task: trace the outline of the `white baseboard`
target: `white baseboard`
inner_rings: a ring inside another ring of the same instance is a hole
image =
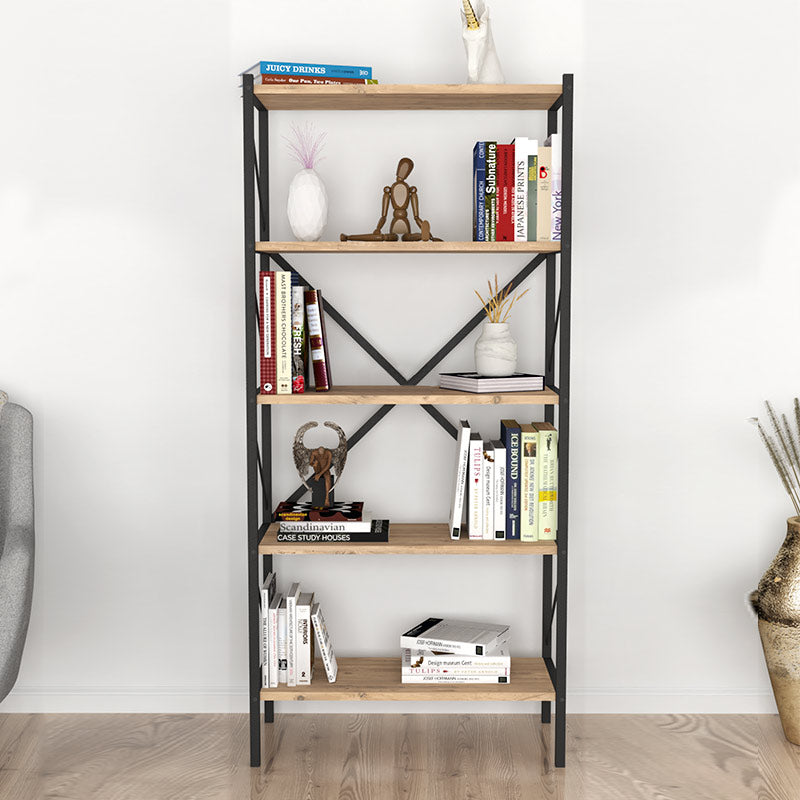
[[[0,713],[245,713],[247,709],[247,690],[243,687],[200,687],[188,689],[184,687],[22,687],[15,689],[0,705]],[[754,713],[774,714],[777,710],[771,693],[760,689],[675,689],[577,688],[568,692],[567,713],[589,714]],[[304,702],[277,702],[277,713],[529,713],[536,704],[518,702],[506,703],[476,702]]]

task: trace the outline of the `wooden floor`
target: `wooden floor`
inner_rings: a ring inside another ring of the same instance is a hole
[[[800,799],[800,750],[784,741],[776,716],[570,716],[568,728],[568,767],[554,771],[551,761],[550,729],[531,715],[280,715],[266,736],[264,765],[258,770],[248,768],[247,719],[240,715],[0,715],[0,799],[15,800],[255,800],[536,800],[543,798],[578,800],[794,800]]]

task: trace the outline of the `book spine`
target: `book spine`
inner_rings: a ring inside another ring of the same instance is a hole
[[[335,521],[294,521],[288,520],[279,522],[278,533],[301,533],[305,534],[334,533],[362,533],[381,532],[383,520],[372,520],[347,522]]]
[[[255,75],[255,85],[344,85],[358,84],[359,85],[377,85],[379,81],[372,79],[345,77],[319,77],[267,74]]]
[[[537,541],[538,537],[536,524],[537,518],[536,471],[537,461],[536,454],[538,435],[532,425],[523,425],[521,432],[521,516],[521,541]]]
[[[426,652],[404,649],[401,654],[402,671],[413,674],[415,670],[446,671],[459,671],[464,672],[481,671],[501,673],[510,670],[511,664],[510,656],[466,656],[462,657],[449,655],[430,655]]]
[[[324,313],[322,295],[319,290],[311,289],[305,292],[306,313],[311,359],[315,382],[315,391],[329,391],[332,385],[326,333],[325,334]]]
[[[486,202],[486,151],[485,142],[476,142],[473,151],[473,241],[486,241],[486,216],[485,212]]]
[[[528,198],[527,219],[527,241],[536,241],[537,231],[537,196],[538,150],[538,144],[537,140],[532,140],[531,145],[531,151],[528,157],[528,187],[527,194]]]
[[[317,603],[312,609],[312,620],[315,636],[318,643],[321,656],[326,673],[326,676],[329,683],[335,683],[338,671],[338,666],[332,644],[331,638],[320,607]]]
[[[497,145],[497,152],[498,167],[497,168],[498,208],[496,241],[514,241],[514,145]]]
[[[306,287],[294,284],[291,288],[291,335],[292,357],[292,393],[304,393],[308,377],[308,349],[305,316],[305,305],[304,294]]]
[[[501,425],[501,438],[506,448],[506,539],[520,540],[520,508],[521,492],[520,476],[521,456],[520,429],[515,420],[502,420]]]
[[[297,621],[296,648],[297,652],[296,667],[296,679],[297,685],[311,685],[314,650],[313,646],[312,627],[310,609],[310,605],[298,605],[296,611]]]
[[[538,148],[537,205],[537,241],[550,241],[551,231],[551,148],[544,146]]]
[[[483,667],[479,666],[465,667],[458,666],[452,667],[422,666],[424,667],[407,667],[403,666],[401,676],[429,675],[433,676],[440,675],[465,676],[489,676],[500,677],[509,675],[511,669],[504,667]]]
[[[282,270],[275,273],[276,282],[275,305],[274,309],[276,333],[277,377],[277,394],[291,394],[291,379],[292,375],[291,358],[291,272]]]
[[[513,143],[514,149],[514,241],[527,241],[528,235],[527,231],[528,203],[527,199],[528,181],[528,157],[530,145],[530,140],[526,137],[516,137]]]
[[[485,179],[486,183],[485,198],[485,219],[486,241],[496,241],[497,201],[497,142],[486,142],[486,170]]]
[[[551,149],[551,241],[561,241],[562,184],[562,165],[561,134],[554,133],[548,139]]]
[[[539,430],[539,440],[538,457],[540,480],[538,499],[538,526],[539,538],[543,540],[555,540],[557,536],[557,505],[558,483],[558,434],[551,424],[547,423],[545,428]]]
[[[469,464],[470,429],[468,421],[461,421],[457,445],[456,475],[450,521],[451,538],[455,540],[460,538],[463,517],[464,501],[467,484],[467,475]]]
[[[483,511],[482,529],[483,539],[490,540],[494,539],[494,468],[493,451],[489,442],[485,442],[483,446],[482,455],[482,477],[481,481],[483,493],[482,507]]]
[[[287,597],[287,686],[297,686],[297,674],[296,670],[297,656],[297,616],[296,612],[299,584],[294,583]]]
[[[506,540],[506,513],[507,481],[506,472],[507,468],[506,449],[497,442],[494,447],[494,539]]]
[[[279,681],[279,603],[270,606],[269,613],[269,652],[270,656],[269,669],[269,686],[272,688],[277,688]]]
[[[483,510],[482,505],[483,500],[482,479],[483,444],[478,433],[475,437],[471,435],[469,447],[469,491],[468,495],[469,505],[469,521],[468,525],[469,539],[482,539]]]
[[[421,637],[401,636],[400,648],[407,648],[413,650],[433,650],[455,655],[478,656],[483,656],[486,652],[490,652],[502,642],[509,642],[509,631],[505,631],[484,644],[477,644],[473,642],[462,642]]]
[[[278,609],[278,680],[280,684],[287,684],[288,680],[288,635],[287,612],[286,605],[284,599]]]
[[[247,73],[260,74],[297,75],[319,77],[336,77],[368,79],[372,79],[372,68],[363,66],[319,64],[273,61],[261,61],[251,68]]]
[[[276,537],[278,543],[315,544],[362,543],[367,544],[385,542],[389,541],[389,522],[384,519],[385,526],[372,532],[362,533],[357,532],[333,533],[278,533]]]
[[[510,676],[484,675],[411,675],[403,674],[401,678],[402,683],[418,684],[421,683],[462,683],[485,684],[505,684],[510,683]]]
[[[274,273],[267,271],[263,271],[259,273],[260,278],[259,282],[260,316],[259,322],[260,336],[260,379],[259,394],[276,394],[276,371],[277,363],[275,353],[275,333],[273,309],[274,303],[273,297],[274,289]]]

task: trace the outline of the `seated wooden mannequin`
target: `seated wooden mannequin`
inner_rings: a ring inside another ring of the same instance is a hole
[[[369,234],[350,235],[340,234],[341,241],[396,241],[400,239],[404,241],[442,241],[431,235],[429,222],[420,218],[417,188],[406,183],[406,179],[413,169],[413,161],[408,158],[401,158],[397,166],[396,181],[390,186],[385,186],[383,192],[381,216],[373,233]],[[389,233],[384,234],[380,231],[386,222],[390,203],[392,207],[393,214]],[[409,204],[415,221],[420,229],[420,233],[412,233],[407,212]]]

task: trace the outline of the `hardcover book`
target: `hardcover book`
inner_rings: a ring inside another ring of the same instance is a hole
[[[460,674],[484,674],[509,675],[511,666],[510,650],[508,641],[502,641],[500,645],[483,655],[459,655],[439,653],[433,650],[404,648],[401,652],[402,674],[439,674],[443,673]]]
[[[510,376],[494,378],[481,376],[476,373],[465,373],[440,373],[440,388],[478,393],[506,392],[515,391],[540,391],[544,389],[544,376],[522,373],[516,373]]]
[[[528,234],[527,230],[528,226],[528,159],[532,143],[536,141],[525,137],[516,137],[512,143],[514,150],[514,241],[527,241]]]
[[[506,474],[507,466],[506,449],[501,440],[495,440],[490,443],[494,464],[494,539],[506,539],[506,514],[507,480]]]
[[[274,273],[276,290],[274,313],[275,317],[277,368],[277,394],[292,394],[292,365],[291,356],[292,352],[291,331],[291,272],[282,270]]]
[[[546,540],[555,540],[557,536],[557,504],[558,482],[558,434],[554,426],[549,422],[535,423],[539,436],[537,465],[539,469],[538,504],[537,524],[539,539]]]
[[[296,670],[297,658],[297,643],[296,639],[297,625],[297,618],[296,613],[297,601],[300,594],[300,584],[296,582],[292,584],[291,588],[286,597],[286,618],[287,622],[286,627],[286,636],[287,646],[286,650],[287,660],[287,686],[297,686],[297,674]]]
[[[283,593],[276,593],[272,599],[268,610],[269,622],[269,687],[276,688],[280,681],[280,669],[282,665],[285,672],[285,663],[280,664],[280,632],[279,611],[282,603],[285,611],[285,597]],[[285,658],[285,644],[284,646],[284,660]],[[283,681],[285,683],[285,674]]]
[[[551,241],[561,241],[562,180],[562,153],[561,134],[554,133],[544,142],[551,147]]]
[[[278,680],[280,684],[287,684],[288,674],[287,611],[286,595],[282,594],[280,603],[278,609]]]
[[[537,241],[537,208],[538,186],[537,182],[538,176],[538,140],[530,140],[530,148],[528,158],[528,180],[527,197],[528,201],[527,214],[527,241]]]
[[[486,190],[486,142],[476,142],[473,151],[473,241],[486,241],[486,223],[485,212]]]
[[[455,483],[451,508],[450,523],[451,539],[459,540],[463,523],[464,500],[467,487],[467,476],[469,460],[470,426],[468,421],[461,419],[457,442],[456,451]]]
[[[510,683],[510,676],[488,675],[472,674],[474,675],[451,674],[429,675],[410,675],[402,674],[401,682],[410,684],[433,683],[451,683],[474,684],[505,684]]]
[[[328,391],[332,386],[332,382],[324,317],[324,308],[321,290],[310,289],[305,292],[306,313],[311,359],[315,382],[315,391]]]
[[[329,507],[318,507],[309,502],[296,502],[282,501],[278,506],[273,516],[273,521],[283,522],[281,521],[346,522],[350,521],[358,522],[363,520],[363,501],[344,502],[338,501],[331,503]]]
[[[292,388],[292,393],[304,393],[308,378],[308,346],[305,315],[305,307],[304,294],[308,287],[294,283],[297,279],[295,273],[292,273],[291,302]]]
[[[483,495],[482,506],[483,510],[482,531],[482,538],[486,540],[494,540],[494,489],[495,475],[493,453],[488,442],[484,442],[482,450],[482,475],[481,482]]]
[[[452,620],[440,618],[428,618],[402,635],[400,647],[414,650],[425,649],[446,653],[470,655],[483,655],[498,647],[503,641],[510,641],[510,629],[508,625],[499,625],[480,622]]]
[[[319,603],[315,603],[312,607],[311,612],[311,617],[315,634],[326,675],[329,683],[335,683],[338,671],[338,666],[331,638],[321,609]]]
[[[486,150],[486,169],[485,178],[486,182],[485,217],[486,241],[496,241],[497,201],[497,142],[485,142]]]
[[[514,241],[514,145],[497,145],[497,183],[498,201],[496,241]]]
[[[551,195],[551,147],[541,146],[538,150],[537,208],[537,241],[551,241],[551,206],[552,202]]]
[[[538,433],[532,424],[522,424],[520,428],[521,432],[521,505],[520,509],[521,521],[521,541],[538,541],[537,522],[537,509],[538,505],[537,488],[537,455]]]
[[[296,640],[296,677],[297,685],[311,685],[315,653],[311,614],[311,608],[314,603],[314,593],[301,593],[298,598],[296,612],[297,623]]]
[[[468,527],[469,539],[483,539],[483,489],[482,485],[483,467],[483,444],[481,435],[477,432],[470,433],[468,477],[469,481],[468,496]]]
[[[261,661],[264,673],[264,685],[269,686],[269,644],[270,640],[269,631],[269,608],[276,591],[276,574],[273,572],[269,572],[262,584],[260,591],[261,626],[260,631]]]
[[[507,419],[501,421],[501,440],[506,448],[506,539],[520,540],[521,464],[521,432],[519,424],[516,420]]]
[[[259,274],[259,296],[260,310],[259,321],[260,343],[260,377],[259,394],[277,394],[277,363],[275,347],[275,324],[273,311],[274,305],[274,273],[262,270]]]
[[[337,532],[333,531],[311,532],[278,532],[276,538],[279,543],[315,544],[362,543],[388,542],[390,525],[389,520],[375,520],[370,523],[370,530],[366,532],[353,532],[349,531]],[[343,525],[361,523],[333,523]]]
[[[293,75],[262,74],[254,76],[254,85],[261,85],[282,84],[289,85],[346,85],[350,84],[371,85],[377,85],[380,81],[373,79],[329,77],[316,77]]]
[[[270,74],[300,76],[335,77],[372,79],[372,68],[363,66],[320,64],[297,62],[273,61],[259,61],[241,74],[248,74],[259,75]]]
[[[382,530],[383,526],[388,526],[388,520],[374,520],[370,514],[365,514],[361,521],[333,521],[287,520],[278,522],[278,534],[295,533],[368,533]]]

